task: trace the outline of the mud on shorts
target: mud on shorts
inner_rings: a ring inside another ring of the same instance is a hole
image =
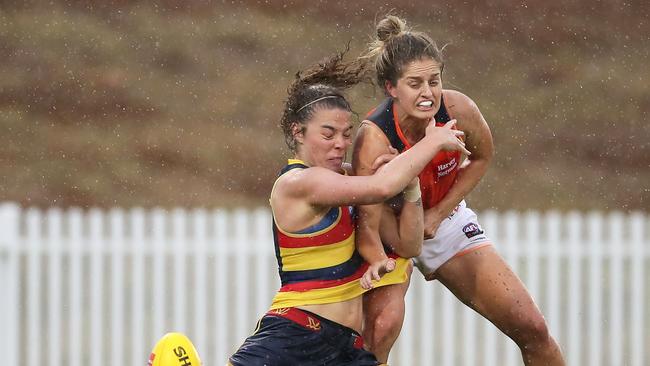
[[[432,280],[437,269],[450,259],[463,255],[484,246],[491,245],[490,241],[479,224],[476,215],[471,209],[467,208],[465,201],[463,199],[449,216],[442,221],[434,237],[433,238],[424,240],[421,255],[413,259],[415,265],[424,276],[426,280]]]
[[[257,331],[251,336],[247,338],[239,349],[229,360],[230,364],[234,366],[285,366],[294,365],[309,366],[313,365],[334,366],[374,366],[379,364],[374,355],[363,348],[363,340],[360,334],[347,327],[307,311],[295,308],[281,308],[269,311],[259,322]]]

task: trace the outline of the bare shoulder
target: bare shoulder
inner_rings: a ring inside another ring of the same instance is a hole
[[[443,93],[445,104],[452,118],[460,119],[464,117],[466,118],[471,116],[475,116],[478,112],[480,114],[479,109],[475,102],[468,96],[458,91],[450,89],[444,89]]]
[[[273,189],[271,193],[271,199],[272,201],[277,199],[283,197],[288,194],[290,195],[295,194],[299,191],[304,184],[304,179],[305,175],[301,174],[304,169],[294,169],[287,172],[278,177],[274,184]]]
[[[287,172],[278,178],[275,184],[275,188],[282,191],[285,190],[293,192],[300,192],[311,185],[314,181],[318,181],[324,176],[335,176],[340,175],[325,168],[315,166],[317,167],[311,167],[300,169],[294,169]]]
[[[285,231],[293,231],[298,230],[309,225],[314,218],[320,216],[324,208],[318,205],[311,204],[309,196],[313,194],[310,187],[315,186],[312,177],[319,174],[321,170],[327,171],[323,168],[312,167],[303,169],[294,169],[284,174],[277,180],[271,193],[270,202],[273,212],[274,218],[278,227]]]
[[[367,153],[373,151],[380,154],[385,153],[390,145],[390,141],[383,131],[375,124],[365,119],[361,124],[357,132],[354,143],[353,153],[353,157],[358,154],[363,152]]]
[[[380,127],[371,121],[368,120],[364,120],[359,127],[355,139],[355,143],[362,141],[368,140],[380,142],[384,143],[388,145],[389,141],[387,137]]]
[[[488,124],[474,101],[469,97],[458,91],[446,89],[443,92],[446,107],[447,107],[450,117],[457,120],[457,128],[465,132],[466,146],[472,153],[470,160],[477,160],[483,157],[489,158],[493,153],[493,146],[491,134]]]
[[[389,152],[390,142],[382,130],[376,125],[369,121],[363,121],[357,132],[354,143],[352,157],[353,175],[365,175],[372,174],[371,166],[377,157],[381,155]]]
[[[443,92],[444,100],[449,114],[452,119],[456,119],[458,128],[465,131],[470,130],[479,125],[486,125],[487,123],[475,102],[468,96],[458,91],[449,89],[445,89]]]
[[[280,200],[299,200],[309,203],[309,197],[312,197],[319,187],[323,186],[322,182],[336,183],[335,181],[345,176],[325,168],[316,166],[302,169],[294,169],[284,174],[278,178],[274,185],[271,196],[271,201]]]

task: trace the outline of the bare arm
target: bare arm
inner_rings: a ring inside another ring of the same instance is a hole
[[[382,216],[384,201],[379,203],[370,205],[361,205],[357,206],[357,211],[358,215],[357,220],[356,245],[357,249],[364,259],[371,264],[384,262],[387,258],[382,244],[379,232],[379,227]],[[380,155],[390,153],[388,140],[382,132],[368,124],[362,124],[355,139],[352,160],[353,170],[354,176],[366,176],[374,174],[372,164]]]
[[[399,198],[399,217],[391,207],[385,207],[381,219],[379,230],[379,235],[383,244],[389,246],[395,253],[404,258],[410,258],[418,256],[421,252],[423,241],[422,233],[424,229],[424,220],[421,196],[414,200],[409,200],[406,193],[403,193]],[[416,189],[419,193],[419,180],[415,179],[409,186],[413,185],[414,188],[407,187],[404,192],[410,189]]]
[[[388,208],[386,204],[366,206],[358,206],[359,216],[359,224],[362,229],[358,235],[358,247],[363,256],[366,244],[375,248],[382,243],[390,246],[393,251],[402,257],[409,258],[419,255],[422,246],[423,214],[421,201],[419,194],[415,197],[408,197],[404,193],[395,198],[400,206],[399,219],[393,210]],[[389,149],[393,150],[383,132],[373,124],[367,123],[360,128],[355,141],[355,147],[353,155],[354,174],[359,175],[368,175],[374,173],[371,164],[383,154],[388,153]],[[417,177],[410,182],[405,191],[415,191],[419,193],[419,181]]]
[[[472,153],[468,164],[464,164],[459,170],[456,180],[449,191],[441,201],[435,206],[425,210],[424,237],[432,237],[443,219],[448,216],[464,197],[474,189],[487,170],[494,153],[494,148],[491,133],[487,123],[475,103],[468,97],[458,92],[450,91],[446,94],[450,102],[449,107],[450,111],[458,121],[457,127],[465,132],[466,144],[467,149]]]
[[[427,133],[425,137],[406,152],[399,155],[379,169],[375,174],[366,176],[350,176],[342,175],[322,167],[314,167],[297,171],[282,178],[281,183],[276,186],[280,194],[286,197],[300,200],[314,206],[321,206],[334,207],[344,205],[369,204],[380,203],[400,192],[424,167],[440,149],[466,151],[463,143],[456,138],[464,133],[451,129],[452,126],[436,127],[431,124],[427,129]]]
[[[356,241],[357,249],[364,258],[371,264],[369,271],[365,273],[361,281],[364,288],[372,287],[372,279],[378,279],[381,268],[388,261],[381,242],[383,242],[392,247],[397,254],[408,258],[419,254],[422,245],[423,213],[420,199],[416,197],[414,202],[404,201],[399,221],[395,216],[394,212],[383,203],[378,204],[357,206],[358,213]],[[369,175],[374,173],[373,164],[377,158],[390,152],[390,145],[384,134],[372,124],[364,124],[359,130],[355,141],[353,155],[353,166],[355,175]],[[416,177],[407,188],[411,190],[415,189],[419,190],[419,182]]]

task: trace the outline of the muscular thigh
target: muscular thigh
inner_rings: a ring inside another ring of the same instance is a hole
[[[462,301],[492,322],[503,331],[508,332],[508,330],[522,323],[541,316],[539,311],[532,298],[521,281],[492,246],[486,246],[478,249],[459,257],[453,258],[441,266],[435,273],[435,277]]]
[[[403,311],[404,305],[404,298],[408,289],[412,272],[412,264],[408,264],[407,273],[409,278],[406,282],[397,284],[379,287],[367,292],[363,296],[363,311],[366,321],[374,319],[384,312],[389,311],[387,312]]]

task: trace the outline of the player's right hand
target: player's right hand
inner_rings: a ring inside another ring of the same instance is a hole
[[[457,120],[453,119],[448,122],[442,127],[437,127],[434,120],[432,119],[427,127],[425,131],[426,136],[435,140],[443,151],[459,151],[467,155],[472,155],[466,148],[463,139],[464,135],[465,135],[463,131],[456,129]]]

